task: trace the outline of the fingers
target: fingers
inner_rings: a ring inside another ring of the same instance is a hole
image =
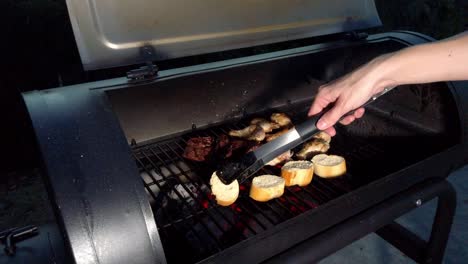
[[[345,105],[345,101],[350,99],[345,97],[347,96],[342,96],[331,88],[332,86],[321,86],[316,97],[309,110],[308,115],[311,116],[315,115],[321,112],[331,103],[336,101],[335,105],[332,109],[327,111],[317,123],[317,128],[325,131],[333,136],[337,133],[333,127],[342,117],[345,114],[352,109],[348,109]],[[344,117],[341,123],[345,125],[349,125],[350,124],[357,119],[362,117],[365,111],[364,108],[359,108],[351,115]]]
[[[317,96],[312,105],[308,113],[308,116],[312,116],[317,114],[321,112],[329,103],[330,102],[323,97]]]
[[[334,127],[331,127],[323,131],[327,132],[326,133],[332,137],[336,135],[336,131]]]
[[[361,116],[363,116],[365,112],[365,108],[361,107],[362,108],[358,108],[354,113],[354,116],[358,119],[363,117]]]
[[[317,128],[321,129],[319,130],[324,130],[335,125],[338,121],[346,112],[344,108],[343,109],[343,104],[341,99],[342,98],[338,99],[334,107],[332,108],[323,115],[317,123]]]
[[[348,125],[352,123],[354,120],[355,122],[356,117],[353,115],[349,115],[347,116],[342,120],[339,122],[344,125]]]
[[[336,124],[336,123],[343,115],[344,114],[348,112],[342,105],[341,102],[337,101],[337,103],[333,108],[323,115],[321,119],[317,122],[317,128],[322,129],[320,130],[325,130],[331,127]],[[362,107],[354,111],[354,113],[343,118],[340,123],[344,125],[348,125],[350,124],[357,119],[361,118],[364,114],[366,110]]]
[[[312,116],[317,114],[319,113],[332,102],[336,100],[337,96],[332,93],[329,92],[329,88],[326,87],[328,86],[321,86],[318,93],[315,98],[313,103],[312,104],[308,113],[308,116]]]
[[[356,110],[355,110],[353,114],[354,115],[349,115],[344,118],[339,122],[344,125],[348,125],[355,121],[357,119],[362,118],[365,112],[365,110],[364,108],[360,108]]]

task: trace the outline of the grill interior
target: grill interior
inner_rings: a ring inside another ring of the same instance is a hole
[[[134,146],[133,152],[152,206],[168,263],[193,263],[199,261],[282,222],[292,218],[306,211],[314,209],[331,200],[422,159],[447,146],[447,140],[441,140],[440,136],[424,133],[409,125],[399,125],[391,121],[391,116],[383,117],[378,112],[370,111],[363,120],[348,128],[340,127],[337,136],[333,138],[330,149],[328,153],[341,155],[346,158],[348,173],[344,176],[333,180],[314,177],[312,183],[306,187],[290,187],[285,189],[285,194],[280,198],[264,203],[257,202],[249,198],[250,183],[242,184],[238,201],[230,207],[219,207],[210,192],[209,180],[215,168],[214,164],[192,162],[182,157],[187,141],[193,136],[210,136],[217,137],[221,134],[226,134],[231,129],[243,128],[252,117],[268,117],[271,112],[267,111],[238,120],[232,120],[203,129],[195,129],[191,132],[141,146]],[[305,118],[308,104],[300,104],[279,110],[288,114],[296,124]],[[384,129],[385,125],[398,133],[391,137],[382,137],[375,133],[356,133],[356,126],[360,131],[369,130]],[[258,174],[269,174],[280,175],[280,168],[266,166]],[[431,144],[424,144],[429,141],[439,143]]]

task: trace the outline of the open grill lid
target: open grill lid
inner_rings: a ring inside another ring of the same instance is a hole
[[[66,0],[75,36],[84,68],[90,70],[142,63],[146,60],[141,52],[141,47],[150,46],[154,51],[149,60],[160,60],[252,46],[296,39],[364,29],[381,25],[373,0],[242,0],[192,0],[188,1],[180,0]]]

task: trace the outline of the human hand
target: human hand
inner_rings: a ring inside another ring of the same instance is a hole
[[[328,84],[321,86],[310,108],[308,115],[312,116],[321,112],[330,104],[335,103],[333,107],[324,114],[317,123],[318,128],[325,131],[333,137],[336,133],[333,126],[345,115],[350,111],[355,110],[352,114],[346,116],[340,122],[341,124],[348,125],[357,119],[361,118],[364,114],[365,110],[361,106],[367,102],[372,96],[380,92],[386,87],[394,85],[393,81],[384,77],[387,70],[384,62],[391,55],[384,55],[373,60],[355,71]]]

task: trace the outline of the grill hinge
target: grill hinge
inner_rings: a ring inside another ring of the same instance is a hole
[[[158,74],[158,69],[157,65],[153,64],[152,60],[155,56],[155,52],[153,47],[149,46],[145,46],[140,48],[140,53],[145,62],[146,65],[141,67],[140,68],[128,71],[126,75],[130,83],[131,82],[137,82],[149,80],[156,78]]]
[[[353,41],[359,41],[364,40],[368,38],[369,34],[365,32],[361,32],[351,31],[352,32],[346,33],[345,37],[350,40]]]

